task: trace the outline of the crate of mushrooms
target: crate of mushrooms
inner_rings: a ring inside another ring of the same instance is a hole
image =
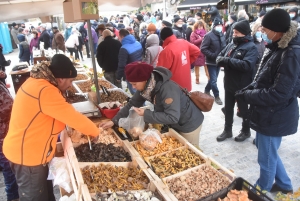
[[[195,152],[186,146],[185,146],[166,153],[160,154],[150,157],[146,159],[145,160],[153,171],[154,176],[150,170],[149,172],[155,180],[159,180],[178,173],[183,171],[209,162],[207,156],[206,156],[200,152]]]
[[[163,182],[167,185],[168,189],[165,190],[170,198],[175,201],[191,201],[200,200],[214,193],[219,191],[224,188],[228,187],[231,182],[227,177],[223,175],[210,165],[208,164],[203,164],[196,167],[192,168],[171,176],[164,178]],[[168,191],[169,188],[169,192]]]
[[[186,144],[185,140],[180,137],[173,129],[170,129],[168,133],[161,134],[162,143],[158,143],[156,147],[151,151],[147,150],[141,145],[140,140],[131,142],[132,149],[135,154],[145,159],[146,160],[150,157],[152,157],[156,155],[161,154],[186,146]]]
[[[77,75],[74,80],[75,81],[88,81],[89,79],[88,75],[86,73],[80,72],[78,73],[77,74]]]

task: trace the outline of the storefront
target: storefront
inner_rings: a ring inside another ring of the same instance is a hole
[[[298,0],[294,1],[288,0],[251,0],[253,1],[245,0],[236,0],[234,1],[235,9],[233,10],[238,11],[244,9],[245,9],[249,16],[250,20],[251,22],[251,20],[256,18],[261,10],[269,11],[270,10],[274,8],[281,8],[287,10],[291,8],[296,6],[296,7],[300,8],[300,1]]]

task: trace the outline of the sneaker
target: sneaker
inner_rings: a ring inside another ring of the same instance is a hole
[[[215,97],[215,101],[218,105],[222,105],[223,104],[220,98],[221,97]]]
[[[271,192],[282,192],[284,194],[289,194],[287,193],[293,194],[293,190],[286,190],[282,189],[275,183],[274,183],[270,191]]]

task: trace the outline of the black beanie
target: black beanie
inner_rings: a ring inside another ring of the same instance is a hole
[[[176,17],[173,19],[174,23],[176,23],[182,18],[178,17]]]
[[[222,20],[217,17],[216,17],[213,22],[213,27],[217,26],[218,25],[222,25]]]
[[[198,13],[197,11],[196,16],[202,17],[201,13],[199,11]]]
[[[167,38],[173,35],[173,31],[172,28],[168,27],[164,27],[161,31],[160,33],[160,37],[163,41]]]
[[[162,20],[162,24],[163,24],[168,27],[172,27],[172,23],[168,21],[164,20]]]
[[[136,18],[140,21],[144,20],[143,19],[143,16],[140,14],[138,14]]]
[[[298,8],[296,7],[294,7],[290,9],[289,8],[289,12],[296,12],[294,13],[298,14]]]
[[[77,71],[69,58],[62,54],[55,54],[52,58],[49,68],[56,79],[57,78],[75,78],[77,75]]]
[[[247,20],[241,20],[243,21],[236,22],[234,25],[233,29],[235,29],[241,33],[245,35],[249,35],[247,34],[251,33],[251,29],[249,23],[249,21]]]
[[[237,20],[237,16],[235,15],[230,15],[230,17],[235,23]]]
[[[268,12],[267,12],[262,21],[262,26],[275,32],[282,32],[284,33],[288,31],[290,27],[291,20],[289,15],[285,10],[281,9],[274,9]]]
[[[262,10],[261,10],[259,14],[259,17],[261,17],[265,15],[266,13],[266,11]]]

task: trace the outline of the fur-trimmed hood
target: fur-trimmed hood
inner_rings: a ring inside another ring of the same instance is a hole
[[[297,35],[298,29],[297,31],[298,25],[298,23],[294,21],[291,21],[291,24],[289,30],[285,33],[284,33],[282,37],[278,43],[278,47],[282,49],[286,48],[288,45]]]

